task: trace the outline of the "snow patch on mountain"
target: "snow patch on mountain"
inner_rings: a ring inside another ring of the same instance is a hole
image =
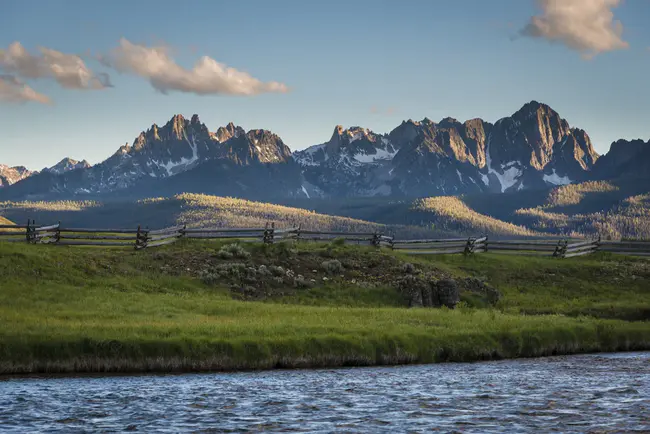
[[[185,170],[199,159],[198,152],[198,146],[195,141],[193,135],[191,136],[191,140],[188,138],[187,133],[183,130],[183,137],[192,150],[193,155],[190,158],[182,157],[177,161],[170,160],[166,162],[162,162],[157,160],[151,160],[150,165],[154,165],[165,170],[167,176],[172,176]],[[150,176],[156,177],[155,173],[150,173]]]
[[[492,167],[492,159],[490,153],[490,139],[487,144],[486,157],[486,166],[489,173],[497,177],[500,184],[501,190],[502,193],[517,183],[519,178],[523,172],[519,167],[522,167],[521,162],[517,161],[511,161],[501,165],[501,173]],[[483,176],[483,182],[485,183],[487,177]]]
[[[376,154],[369,154],[357,153],[352,157],[357,161],[363,163],[372,163],[383,160],[392,160],[396,153],[395,151],[391,151],[387,149],[376,148]]]
[[[573,181],[567,176],[562,177],[557,174],[555,169],[553,169],[551,174],[550,175],[546,174],[543,175],[543,179],[546,183],[558,186],[563,185],[567,185],[569,184]]]
[[[324,151],[326,144],[320,144],[311,146],[301,151],[296,151],[292,154],[294,161],[303,166],[317,166],[322,163],[314,160],[314,154],[320,151]],[[329,159],[329,155],[326,153],[324,153],[324,161],[327,161]]]

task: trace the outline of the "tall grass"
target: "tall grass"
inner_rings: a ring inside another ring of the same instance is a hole
[[[331,298],[327,306],[267,303],[234,301],[226,288],[210,287],[180,269],[173,273],[165,272],[164,254],[191,259],[192,249],[215,250],[210,243],[182,244],[153,252],[140,252],[0,244],[0,373],[63,372],[127,372],[262,369],[281,367],[357,366],[380,364],[466,361],[585,352],[650,349],[650,323],[585,317],[591,305],[595,314],[627,308],[619,299],[629,297],[628,303],[648,307],[648,289],[641,283],[614,291],[614,274],[633,272],[645,280],[648,269],[645,263],[613,261],[606,257],[559,266],[536,259],[481,257],[470,261],[459,257],[422,261],[419,266],[437,267],[457,275],[486,275],[504,294],[498,309],[410,309],[390,307],[351,308],[342,296],[340,306]],[[599,261],[616,270],[594,279]],[[354,297],[354,287],[350,286],[345,297]],[[587,309],[571,312],[572,306]],[[557,274],[544,280],[549,273]]]

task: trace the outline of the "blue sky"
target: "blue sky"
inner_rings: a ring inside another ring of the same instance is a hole
[[[80,1],[6,0],[0,14],[0,50],[18,41],[32,56],[40,56],[39,47],[81,57],[86,67],[99,77],[80,90],[57,82],[50,71],[32,78],[15,70],[3,71],[40,95],[24,103],[0,98],[0,164],[23,165],[37,170],[66,156],[100,162],[153,123],[163,124],[178,112],[189,117],[196,112],[212,131],[232,120],[246,129],[267,128],[280,135],[293,150],[328,140],[336,124],[362,126],[387,133],[404,119],[455,117],[460,120],[479,117],[492,121],[511,114],[532,99],[549,104],[572,124],[588,131],[598,151],[604,153],[616,138],[650,138],[650,49],[650,1],[628,0],[611,9],[624,28],[620,38],[628,47],[620,47],[615,36],[599,34],[600,29],[580,29],[587,21],[581,16],[565,16],[540,37],[520,36],[520,30],[554,0],[395,0],[332,0],[325,2],[294,0],[191,0],[182,3],[163,0],[114,1],[107,3]],[[180,81],[167,81],[157,74],[159,92],[135,63],[141,58],[114,54],[123,37],[132,47],[165,47],[179,68],[190,69],[203,55],[250,75],[255,84],[239,90],[228,84],[201,83],[203,96],[184,87],[193,86],[183,81],[184,91],[174,90]],[[599,52],[588,59],[581,49],[592,45]],[[109,73],[112,87],[100,89],[106,83],[100,73]],[[572,36],[593,38],[575,42]],[[569,0],[579,3],[593,0]]]

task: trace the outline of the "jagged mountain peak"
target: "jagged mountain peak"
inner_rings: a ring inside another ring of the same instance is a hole
[[[438,124],[438,126],[442,128],[453,127],[461,126],[463,124],[455,118],[451,117],[446,117],[441,120]]]
[[[214,135],[217,140],[222,143],[227,141],[233,138],[238,138],[245,135],[246,131],[240,126],[236,126],[233,122],[229,122],[226,126],[219,127]]]
[[[252,168],[249,173],[258,173],[256,167],[263,166],[276,176],[285,179],[284,171],[300,177],[305,195],[355,196],[390,195],[420,196],[485,192],[507,192],[524,189],[533,189],[591,179],[597,162],[608,175],[626,168],[639,172],[646,166],[634,165],[635,160],[650,159],[646,142],[617,142],[612,145],[609,158],[599,159],[586,132],[572,126],[549,106],[534,100],[525,104],[515,113],[492,124],[477,117],[464,121],[448,116],[437,123],[426,117],[419,121],[408,118],[387,134],[376,133],[359,125],[347,127],[336,125],[329,140],[293,154],[279,136],[265,129],[246,130],[232,121],[211,133],[195,113],[189,119],[178,113],[162,126],[155,123],[147,130],[140,133],[132,143],[121,146],[112,157],[88,169],[58,176],[43,176],[41,183],[49,185],[50,191],[90,194],[116,191],[143,183],[153,186],[157,180],[182,174],[186,181],[197,173],[207,174],[212,170]],[[11,182],[20,178],[20,170],[11,168]],[[34,183],[27,183],[21,191],[32,195]],[[249,184],[245,179],[237,179],[244,184]],[[63,166],[75,164],[68,160]]]
[[[0,163],[0,188],[6,187],[14,184],[36,173],[31,171],[23,166],[15,166],[11,167]]]
[[[81,169],[86,169],[92,166],[85,160],[80,161],[67,157],[65,157],[55,165],[51,167],[42,170],[55,174],[61,174],[69,171]]]
[[[534,100],[525,104],[511,116],[500,120],[501,121],[508,119],[514,121],[515,123],[528,121],[539,122],[545,119],[553,119],[565,123],[568,129],[568,123],[563,119],[561,117],[558,112],[548,105]]]

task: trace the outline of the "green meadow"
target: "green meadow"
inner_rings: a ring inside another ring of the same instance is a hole
[[[416,259],[370,248],[317,244],[270,247],[244,245],[251,255],[246,261],[302,265],[318,279],[308,288],[292,288],[247,300],[225,282],[207,282],[202,273],[209,263],[224,262],[215,255],[222,243],[184,241],[163,248],[140,251],[117,249],[50,246],[0,243],[0,374],[143,372],[187,372],[192,371],[327,367],[484,360],[607,351],[648,350],[650,346],[650,261],[600,255],[568,260],[486,254],[473,257],[455,256]],[[490,305],[471,294],[461,294],[461,303],[455,308],[408,308],[406,299],[388,282],[406,261],[429,272],[452,277],[480,277],[502,294],[496,305]],[[345,264],[357,264],[355,273],[323,278],[304,258],[320,257],[339,258]],[[380,268],[373,275],[376,285],[359,285],[357,280],[370,279],[371,267]]]

